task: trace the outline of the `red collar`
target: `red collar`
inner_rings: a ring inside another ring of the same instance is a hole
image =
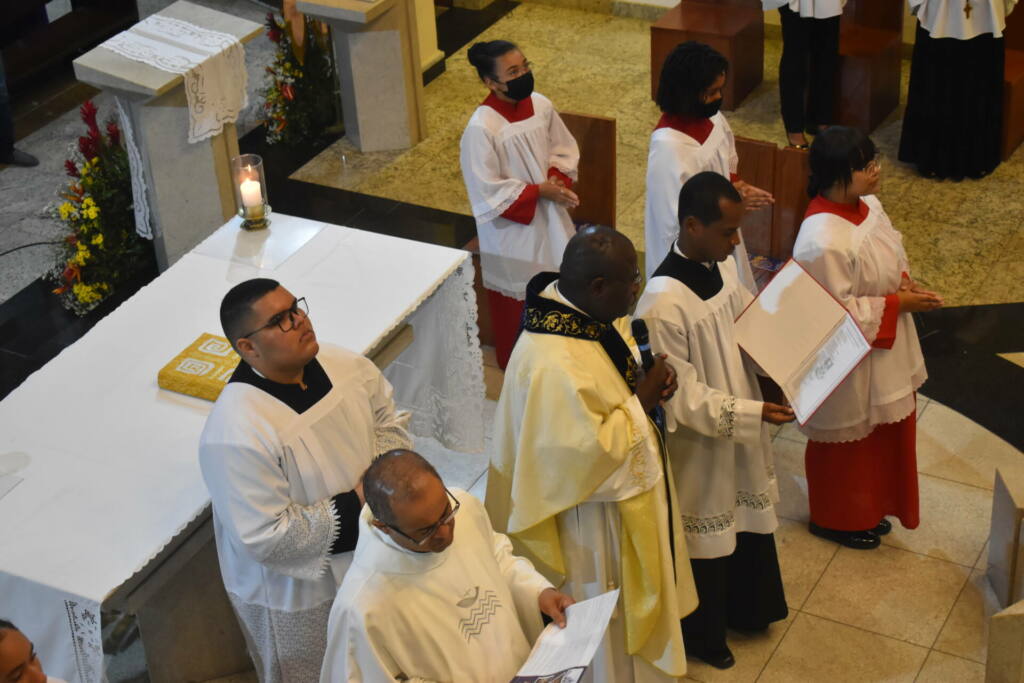
[[[482,103],[483,106],[489,106],[504,117],[508,122],[512,123],[522,121],[531,118],[534,114],[532,96],[513,104],[499,99],[492,91]]]
[[[667,128],[671,128],[687,135],[696,140],[699,144],[703,144],[707,139],[714,128],[714,124],[710,118],[698,118],[675,115],[663,113],[655,129]]]
[[[858,199],[858,203],[855,209],[847,204],[843,204],[831,201],[820,195],[813,198],[810,202],[805,214],[805,218],[821,213],[828,213],[836,215],[856,225],[860,225],[868,215],[869,211],[869,207],[862,199]]]

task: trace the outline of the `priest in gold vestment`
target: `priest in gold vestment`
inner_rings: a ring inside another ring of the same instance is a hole
[[[518,553],[526,556],[561,589],[580,601],[619,587],[622,591],[618,608],[584,680],[599,683],[658,682],[676,680],[687,671],[679,621],[698,604],[685,544],[678,524],[673,481],[659,437],[647,414],[676,389],[674,373],[661,356],[646,373],[640,368],[627,314],[639,291],[640,275],[635,250],[627,237],[608,228],[586,228],[568,242],[559,273],[541,273],[532,279],[527,289],[523,331],[510,358],[497,411],[485,503],[495,528],[511,537]]]

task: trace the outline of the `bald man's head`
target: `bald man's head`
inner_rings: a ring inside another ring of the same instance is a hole
[[[389,535],[400,545],[416,552],[438,552],[450,545],[454,529],[450,526],[437,529],[439,523],[451,509],[447,490],[434,467],[421,456],[410,450],[396,449],[379,456],[364,473],[363,486],[365,500],[375,518],[374,525]],[[416,542],[429,538],[424,546]]]
[[[636,253],[631,241],[624,234],[604,226],[590,226],[576,234],[569,242],[564,252],[559,277],[559,288],[570,300],[592,317],[602,322],[610,322],[627,314],[639,291],[639,272]]]

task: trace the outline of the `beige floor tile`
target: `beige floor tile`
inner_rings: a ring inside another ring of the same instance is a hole
[[[759,678],[759,683],[859,683],[881,681],[896,683],[912,683],[929,653],[925,648],[803,613],[799,613]]]
[[[961,592],[933,648],[943,652],[972,660],[984,664],[987,658],[988,626],[990,617],[1000,610],[997,598],[984,572],[976,569]]]
[[[919,472],[991,490],[994,484],[995,468],[1005,466],[1019,467],[1024,464],[1024,453],[969,419],[940,403],[933,401],[918,423],[917,455]]]
[[[967,302],[974,305],[987,304],[1012,303],[1024,300],[1024,263],[1020,259],[1020,253],[1019,248],[1013,257],[1008,256],[1002,260],[983,268],[983,276],[975,283],[976,295],[973,301]],[[1012,252],[1004,251],[1007,255]]]
[[[728,670],[719,670],[691,657],[687,661],[687,678],[704,683],[753,683],[790,627],[796,613],[792,611],[785,621],[772,623],[766,632],[757,634],[743,634],[730,631],[728,635],[728,644],[736,659],[736,664]]]
[[[780,523],[775,535],[780,565],[786,596],[787,603],[791,609],[800,609],[823,574],[827,566],[838,550],[838,545],[812,535],[808,532],[806,523],[780,518]]]
[[[981,551],[974,567],[976,569],[984,571],[987,571],[988,563],[988,557],[990,545],[989,541],[987,539],[985,544]]]
[[[919,478],[920,506],[920,526],[913,530],[904,529],[898,522],[893,521],[893,532],[883,538],[883,544],[909,550],[969,567],[973,567],[988,537],[992,495],[990,491],[922,474]]]
[[[983,683],[985,679],[985,666],[982,664],[933,650],[929,655],[915,683]]]
[[[776,475],[778,483],[780,499],[776,506],[776,511],[779,516],[806,524],[809,520],[809,513],[804,460],[805,444],[781,438],[777,438],[772,442]]]
[[[930,647],[939,633],[970,573],[967,567],[882,545],[877,550],[865,551],[840,548],[803,607],[804,612],[923,646]]]

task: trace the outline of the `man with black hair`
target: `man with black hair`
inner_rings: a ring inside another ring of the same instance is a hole
[[[715,172],[702,172],[689,179],[679,192],[679,237],[649,281],[634,314],[647,322],[652,346],[666,353],[679,378],[680,389],[666,405],[667,442],[679,500],[682,523],[700,602],[696,611],[682,620],[687,653],[721,669],[731,667],[735,661],[726,643],[726,629],[760,630],[788,615],[773,535],[778,525],[774,509],[778,491],[773,468],[769,424],[781,424],[795,419],[790,407],[763,401],[753,363],[742,355],[734,335],[734,321],[753,297],[740,283],[733,254],[744,209],[741,197],[730,181]]]
[[[46,676],[34,645],[12,622],[0,618],[0,681],[7,683],[64,683],[64,681]]]
[[[525,559],[514,555],[508,537],[494,531],[481,502],[465,491],[447,489],[435,469],[416,452],[399,449],[383,454],[367,470],[364,479],[366,504],[360,517],[360,535],[353,562],[339,590],[328,626],[328,648],[320,678],[321,682],[358,681],[381,683],[392,681],[507,683],[521,667],[541,629],[541,612],[563,627],[566,622],[565,608],[574,603],[571,597],[559,592]]]
[[[646,274],[649,279],[670,250],[678,229],[677,212],[680,187],[691,177],[703,171],[715,171],[731,180],[743,199],[747,210],[756,210],[770,205],[774,201],[770,193],[741,181],[737,172],[738,159],[733,132],[720,110],[729,64],[721,54],[703,43],[688,41],[677,46],[663,63],[656,101],[663,114],[651,137],[646,181],[645,240]],[[734,251],[741,282],[753,293],[757,292],[741,233]]]
[[[674,491],[657,433],[647,414],[675,392],[674,373],[661,356],[644,372],[627,315],[639,291],[641,279],[636,253],[628,237],[608,227],[590,226],[570,239],[558,273],[540,273],[528,285],[523,330],[510,359],[496,413],[492,455],[488,473],[486,504],[496,529],[511,536],[516,548],[557,584],[564,579],[566,591],[583,600],[621,587],[620,603],[592,663],[593,683],[652,683],[675,680],[685,674],[686,664],[679,620],[697,606],[685,543],[673,513]]]
[[[394,408],[391,386],[371,361],[347,350],[319,345],[305,303],[272,279],[258,278],[238,284],[225,295],[219,310],[224,333],[242,360],[217,400],[200,438],[200,467],[212,499],[217,546],[224,586],[240,620],[260,681],[305,683],[318,677],[326,645],[326,625],[335,592],[351,560],[359,531],[358,515],[363,503],[360,479],[377,454],[411,444],[404,426],[408,417]]]

